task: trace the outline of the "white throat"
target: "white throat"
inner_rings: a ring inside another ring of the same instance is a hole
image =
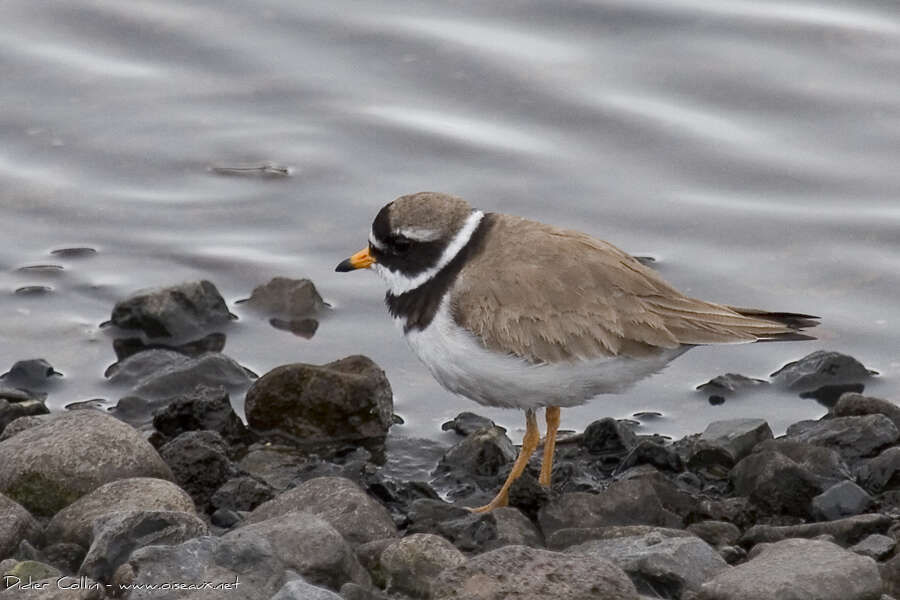
[[[425,271],[411,278],[399,272],[392,271],[377,263],[371,266],[375,271],[388,285],[389,292],[393,295],[397,296],[417,288],[431,279],[448,264],[449,264],[469,241],[484,216],[483,211],[475,210],[467,218],[463,226],[454,236],[443,252],[436,264]]]

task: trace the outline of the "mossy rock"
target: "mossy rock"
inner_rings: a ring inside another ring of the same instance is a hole
[[[37,472],[27,471],[14,480],[5,491],[6,495],[20,504],[27,507],[33,515],[50,517],[76,500],[82,495],[79,491],[68,488],[52,480]]]

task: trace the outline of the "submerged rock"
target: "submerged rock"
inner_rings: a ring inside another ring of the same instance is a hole
[[[463,412],[458,414],[455,418],[442,424],[440,428],[444,431],[451,430],[462,436],[467,436],[479,430],[483,429],[496,428],[501,429],[505,434],[505,429],[496,425],[493,421],[485,417],[469,412]]]
[[[864,382],[874,373],[867,369],[857,360],[850,356],[836,352],[820,350],[812,353],[799,360],[787,364],[771,375],[774,384],[791,390],[802,391],[809,391],[828,385]]]
[[[150,338],[194,336],[198,334],[205,334],[209,328],[221,326],[231,321],[234,317],[228,310],[226,303],[217,289],[210,281],[188,282],[175,286],[139,292],[128,298],[117,303],[112,312],[111,323],[123,329],[138,329]]]
[[[27,387],[35,385],[39,386],[43,384],[48,380],[56,376],[61,376],[62,374],[55,370],[49,362],[41,357],[37,359],[32,359],[20,360],[14,363],[10,370],[0,375],[0,379],[5,379],[8,384],[16,386]]]
[[[292,279],[284,277],[275,277],[267,283],[254,288],[249,299],[238,301],[256,310],[264,312],[270,316],[284,317],[289,319],[312,315],[323,309],[327,305],[318,292],[312,281],[308,279]]]

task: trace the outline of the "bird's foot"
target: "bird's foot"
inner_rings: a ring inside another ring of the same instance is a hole
[[[466,507],[466,509],[475,514],[485,514],[490,512],[497,508],[508,506],[508,498],[509,496],[508,491],[504,490],[499,493],[486,505],[479,507]]]

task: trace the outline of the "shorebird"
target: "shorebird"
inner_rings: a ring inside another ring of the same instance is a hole
[[[373,221],[367,247],[340,263],[335,270],[373,269],[387,284],[386,305],[409,345],[443,387],[483,405],[525,409],[526,428],[521,448],[505,484],[487,505],[470,510],[483,513],[507,504],[510,484],[521,475],[540,440],[536,411],[545,407],[546,431],[539,482],[549,486],[561,408],[582,404],[598,394],[621,393],[636,382],[655,373],[693,346],[763,341],[815,339],[799,332],[818,323],[812,315],[735,307],[688,297],[665,282],[658,273],[611,244],[583,233],[513,216],[474,209],[463,199],[439,193],[423,192],[401,197],[384,206]]]

